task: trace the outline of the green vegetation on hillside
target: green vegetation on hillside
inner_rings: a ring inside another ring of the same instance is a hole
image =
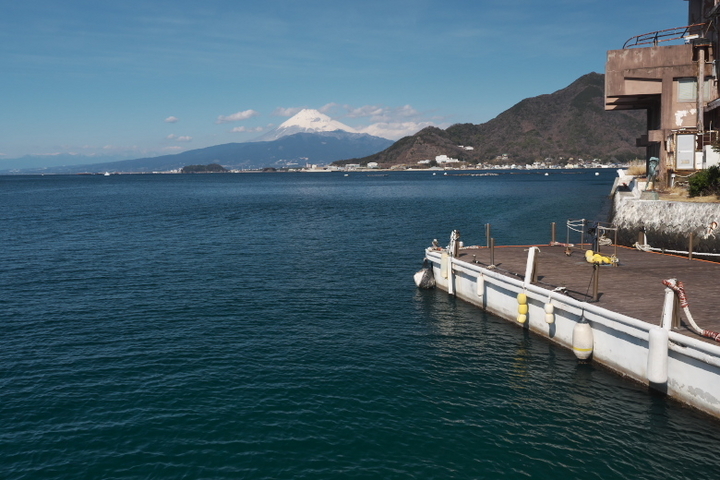
[[[186,166],[182,168],[181,173],[226,173],[229,171],[217,163],[205,165],[192,165]]]

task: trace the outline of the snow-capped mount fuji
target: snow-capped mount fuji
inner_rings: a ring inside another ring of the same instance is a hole
[[[35,169],[27,173],[72,173],[98,171],[129,172],[167,171],[176,170],[185,166],[218,163],[229,169],[246,170],[269,168],[295,168],[309,164],[327,164],[344,159],[365,157],[388,148],[394,142],[387,139],[358,132],[351,127],[336,121],[316,110],[305,109],[263,136],[251,142],[224,144],[192,150],[176,154],[91,165],[74,165]]]
[[[304,109],[274,129],[269,131],[253,141],[273,141],[282,137],[299,133],[315,133],[334,132],[339,130],[349,133],[358,133],[355,129],[333,119],[317,110],[311,109]]]

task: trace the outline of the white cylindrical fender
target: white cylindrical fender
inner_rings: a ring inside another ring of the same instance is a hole
[[[447,252],[443,251],[441,255],[441,276],[446,279],[448,278],[448,270],[449,256]]]
[[[572,347],[576,357],[581,360],[587,359],[592,355],[594,342],[592,329],[589,323],[583,321],[576,324],[573,330],[572,341]]]
[[[476,287],[476,293],[478,297],[482,298],[484,296],[485,284],[484,277],[481,273],[477,278]]]
[[[551,324],[553,324],[555,320],[554,309],[554,305],[549,302],[544,305],[546,323]]]
[[[453,267],[453,257],[448,255],[447,269],[448,267],[448,294],[455,295],[455,281]]]
[[[417,287],[420,287],[421,282],[424,274],[424,272],[422,269],[414,274],[414,281]]]
[[[669,337],[668,331],[658,326],[653,326],[649,331],[649,341],[647,367],[647,377],[649,382],[657,384],[663,384],[667,382],[668,376],[668,359]]]
[[[524,283],[528,284],[532,283],[532,279],[536,266],[536,254],[540,249],[536,247],[531,247],[528,252],[528,256],[526,266],[526,270],[524,279]]]

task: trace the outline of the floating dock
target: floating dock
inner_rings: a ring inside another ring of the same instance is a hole
[[[697,334],[690,329],[675,292],[664,286],[663,280],[674,278],[684,283],[692,317],[702,329],[720,331],[717,294],[720,289],[720,264],[622,247],[608,246],[600,247],[603,255],[617,254],[617,266],[594,266],[586,261],[585,251],[590,246],[580,244],[571,248],[561,245],[447,248],[429,247],[425,257],[431,264],[437,286],[460,298],[575,351],[579,358],[590,355],[590,359],[720,419],[720,343]]]

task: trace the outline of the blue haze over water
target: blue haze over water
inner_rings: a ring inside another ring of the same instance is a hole
[[[497,244],[548,243],[551,222],[556,221],[560,238],[567,218],[596,218],[607,200],[615,171],[549,175],[523,174],[480,177],[401,173],[380,177],[357,174],[288,174],[0,177],[0,313],[0,479],[122,479],[523,478],[544,479],[673,478],[716,479],[720,442],[719,422],[591,364],[578,364],[571,352],[438,291],[417,291],[411,277],[421,266],[424,248],[436,237],[445,246],[452,229],[460,229],[466,244],[484,244],[484,223],[491,223]]]

